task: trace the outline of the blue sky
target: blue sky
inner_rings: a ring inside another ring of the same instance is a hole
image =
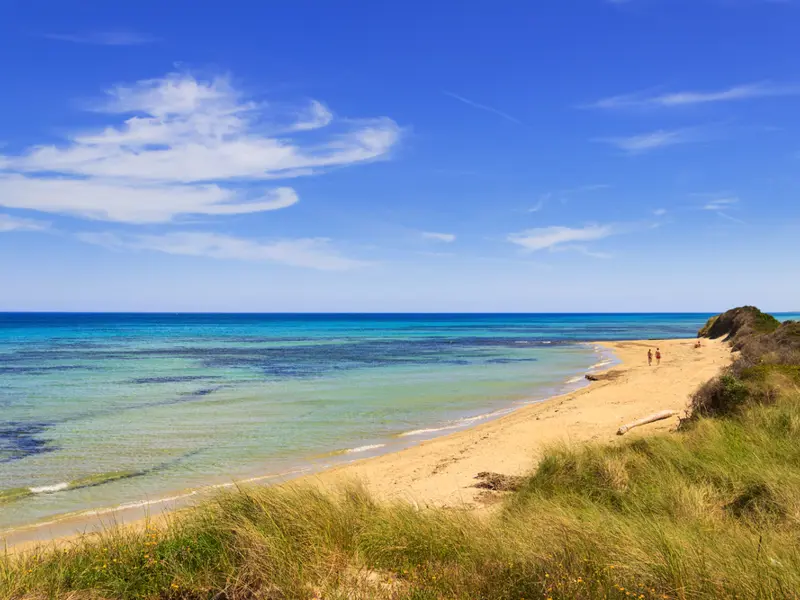
[[[748,302],[772,311],[800,308],[800,3],[789,0],[586,0],[527,2],[262,2],[9,0],[0,4],[0,52],[5,59],[0,104],[0,310],[285,311],[713,311]]]

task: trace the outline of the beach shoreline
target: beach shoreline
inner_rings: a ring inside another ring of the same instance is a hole
[[[466,428],[421,441],[403,449],[349,461],[311,474],[267,475],[249,480],[250,485],[258,482],[311,484],[327,489],[337,489],[347,482],[359,481],[378,499],[387,501],[402,500],[421,505],[479,508],[486,505],[486,492],[473,487],[475,477],[481,470],[519,476],[533,469],[544,449],[556,443],[571,443],[614,440],[618,426],[653,412],[666,409],[681,411],[686,407],[688,394],[730,362],[730,349],[721,342],[707,341],[701,349],[693,349],[694,339],[674,339],[607,342],[591,342],[614,355],[616,363],[610,370],[620,375],[614,380],[597,381],[573,391],[519,406],[502,415]],[[205,497],[214,490],[202,488],[179,495],[181,501],[169,506],[168,501],[154,500],[144,510],[116,507],[65,517],[46,523],[33,524],[8,531],[0,540],[7,548],[17,551],[38,543],[67,539],[114,525],[134,526],[170,513]],[[665,359],[660,366],[647,367],[646,348],[660,346]],[[675,426],[677,418],[644,427],[631,435],[667,430]],[[649,399],[632,398],[632,391],[649,388],[654,392]]]
[[[299,479],[332,490],[350,481],[360,481],[378,500],[411,502],[415,505],[478,508],[485,506],[487,499],[485,490],[474,487],[476,475],[485,471],[510,476],[523,475],[533,470],[546,449],[560,444],[595,443],[617,443],[620,439],[674,430],[687,409],[690,394],[732,362],[731,348],[721,340],[703,340],[701,348],[695,348],[695,339],[596,342],[613,352],[619,363],[602,373],[614,373],[612,378],[596,381],[575,391],[523,406],[499,418],[389,454],[361,460]],[[673,417],[635,429],[624,436],[617,436],[617,430],[623,425],[664,410],[676,411]],[[646,357],[648,348],[660,348],[663,356],[662,364],[649,366]]]

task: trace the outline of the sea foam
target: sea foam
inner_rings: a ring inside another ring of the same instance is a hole
[[[56,484],[47,486],[33,487],[29,488],[31,493],[35,494],[46,493],[52,493],[65,490],[69,488],[70,484],[66,482]]]
[[[349,454],[365,452],[376,449],[382,448],[386,446],[386,444],[373,444],[369,445],[366,445],[345,450],[345,453]]]

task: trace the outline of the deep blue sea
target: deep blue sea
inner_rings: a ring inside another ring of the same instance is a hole
[[[78,511],[157,500],[184,490],[262,476],[295,472],[395,449],[485,420],[580,385],[587,371],[607,366],[612,358],[591,342],[604,340],[693,337],[709,314],[438,315],[56,314],[0,313],[0,531]]]

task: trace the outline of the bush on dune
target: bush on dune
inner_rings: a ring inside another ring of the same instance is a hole
[[[677,433],[629,440],[619,444],[553,448],[496,513],[482,515],[463,510],[417,509],[409,505],[376,503],[359,486],[328,494],[306,487],[247,488],[223,493],[200,507],[173,518],[169,527],[156,530],[112,530],[62,550],[0,560],[0,598],[74,598],[309,599],[515,599],[796,598],[800,585],[800,381],[800,365],[783,362],[793,351],[797,329],[783,325],[771,332],[743,335],[738,339],[750,349],[770,349],[769,360],[753,362],[754,355],[699,391],[694,401],[701,413]],[[772,336],[757,343],[750,336]]]
[[[720,375],[703,385],[692,397],[691,414],[694,419],[704,416],[721,416],[737,413],[745,404],[774,402],[782,393],[796,390],[800,380],[798,373],[800,366],[800,323],[789,321],[782,323],[753,307],[743,307],[728,311],[717,317],[712,318],[700,332],[701,336],[716,338],[724,336],[731,341],[733,350],[739,352],[733,364]]]
[[[709,319],[705,326],[699,331],[698,336],[716,339],[724,336],[727,341],[734,341],[739,337],[744,337],[754,334],[770,333],[780,325],[780,321],[752,306],[745,306],[730,310]]]

